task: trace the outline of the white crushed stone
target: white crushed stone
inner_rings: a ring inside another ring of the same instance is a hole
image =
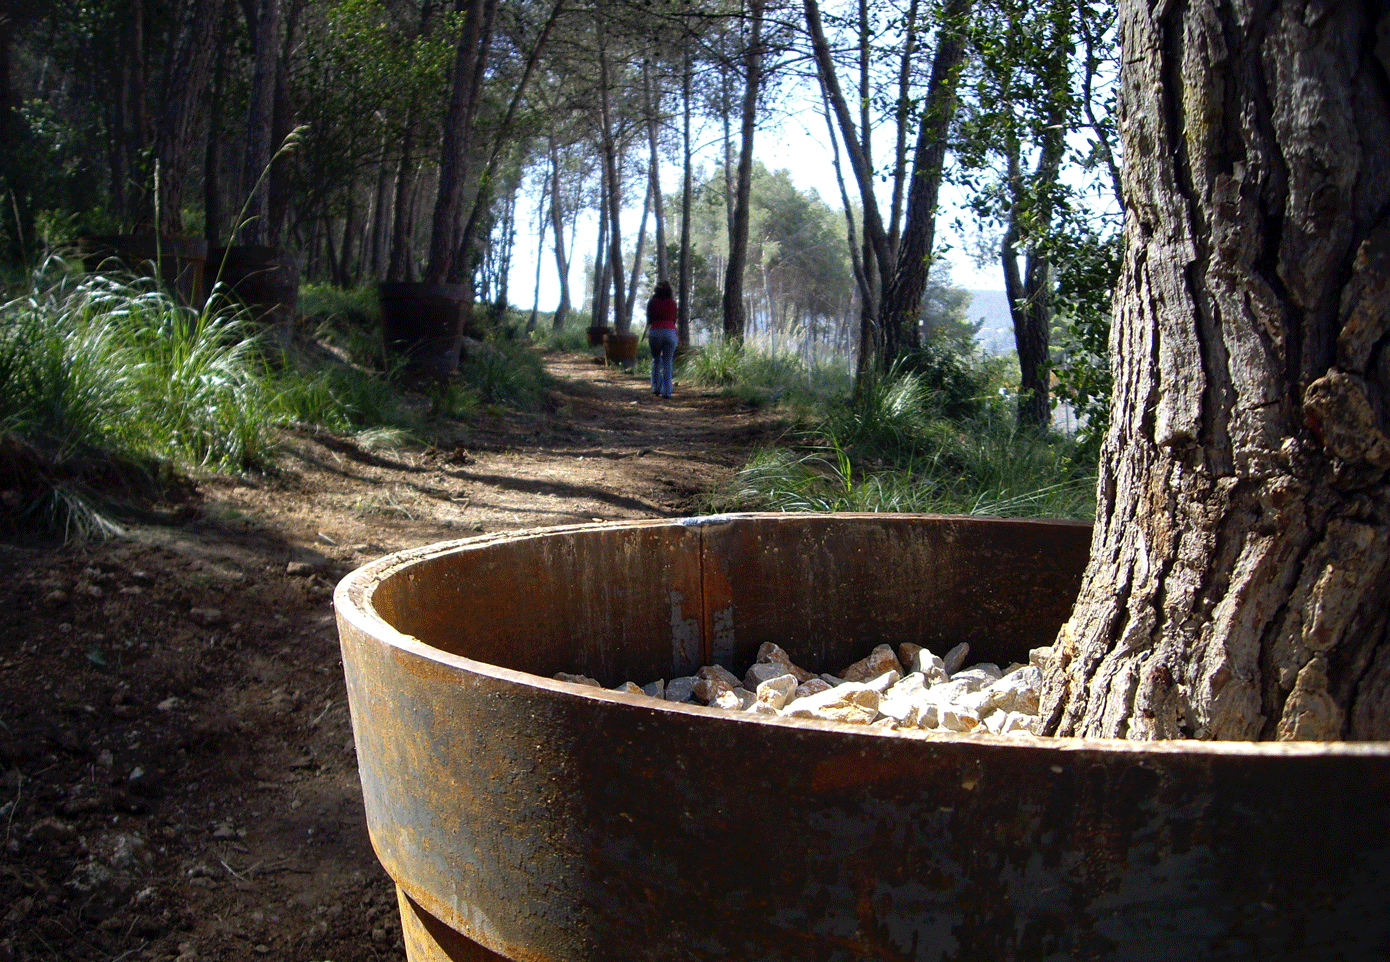
[[[1054,653],[1048,647],[1032,649],[1027,665],[1000,666],[983,662],[966,666],[969,646],[962,642],[941,657],[919,645],[903,642],[895,653],[890,645],[879,645],[868,655],[836,674],[815,674],[797,666],[779,645],[765,642],[759,650],[756,662],[741,679],[720,665],[703,666],[694,675],[651,682],[642,686],[630,681],[612,690],[632,696],[711,705],[728,711],[794,718],[812,718],[874,727],[881,730],[996,734],[1033,736],[1036,732],[1043,669]],[[561,672],[555,679],[601,688],[592,678]]]

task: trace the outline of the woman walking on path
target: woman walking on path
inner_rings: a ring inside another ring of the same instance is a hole
[[[656,286],[654,295],[647,303],[648,337],[653,358],[651,380],[652,393],[665,398],[670,398],[672,394],[673,361],[678,341],[677,328],[678,307],[668,281],[660,280]]]

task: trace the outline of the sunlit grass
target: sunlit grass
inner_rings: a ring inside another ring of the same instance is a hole
[[[710,510],[907,512],[1088,519],[1094,515],[1095,464],[1074,440],[1055,433],[1020,428],[998,393],[971,398],[961,392],[989,384],[989,373],[956,375],[948,385],[933,384],[929,377],[906,366],[869,377],[852,393],[846,380],[822,379],[818,385],[782,393],[802,403],[795,414],[799,427],[786,446],[759,451],[735,476],[728,488],[711,498]],[[788,356],[758,359],[754,350],[719,345],[695,358],[697,378],[737,393],[737,385],[748,376],[757,384],[788,384]],[[817,385],[804,369],[798,374],[801,385]]]

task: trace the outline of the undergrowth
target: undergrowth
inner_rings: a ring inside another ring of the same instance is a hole
[[[691,371],[700,380],[740,395],[757,387],[766,399],[795,399],[798,428],[787,445],[759,451],[709,503],[712,510],[841,511],[914,512],[1088,519],[1094,515],[1095,459],[1074,440],[1055,432],[1020,428],[1013,416],[1013,399],[995,362],[942,355],[931,350],[909,357],[886,374],[867,375],[853,390],[847,378],[799,367],[794,355],[759,357],[756,350],[719,344],[697,353]]]
[[[267,341],[247,312],[218,294],[199,308],[182,305],[148,278],[75,273],[55,258],[36,273],[25,293],[0,305],[0,523],[16,529],[46,531],[74,541],[119,531],[118,518],[136,501],[157,496],[191,472],[255,472],[272,468],[282,428],[306,424],[353,436],[366,448],[428,442],[433,436],[458,429],[448,423],[490,404],[524,409],[538,405],[546,387],[542,366],[525,344],[502,335],[472,349],[455,378],[407,380],[383,365],[374,296],[306,284],[304,322],[314,336],[298,339],[287,352]]]

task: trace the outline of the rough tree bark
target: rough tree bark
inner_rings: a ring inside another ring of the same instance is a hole
[[[244,4],[247,27],[254,48],[254,67],[246,123],[246,152],[242,171],[241,194],[247,208],[243,223],[231,225],[243,245],[262,245],[266,243],[269,190],[266,175],[274,149],[272,142],[274,111],[283,20],[281,0],[258,0]]]
[[[1092,557],[1075,611],[1059,634],[1043,697],[1044,725],[1058,734],[1133,738],[1308,739],[1390,738],[1390,408],[1390,39],[1390,16],[1379,3],[1272,0],[1246,5],[1220,0],[1121,0],[1127,253],[1116,301],[1114,417],[1104,448]]]
[[[160,166],[158,228],[166,235],[178,235],[183,233],[182,207],[184,187],[193,157],[194,137],[200,121],[201,99],[205,89],[222,15],[222,0],[190,0],[182,9],[177,42],[166,73],[164,106],[155,132],[154,155]],[[154,228],[154,211],[150,211],[148,220],[141,226],[147,229]]]
[[[877,318],[884,337],[884,365],[886,370],[902,353],[919,349],[922,300],[932,256],[936,213],[943,174],[948,132],[958,108],[957,87],[966,47],[965,34],[972,9],[972,0],[948,0],[943,10],[924,109],[920,118],[908,194],[907,217],[900,242],[896,242],[892,271],[884,287]]]
[[[487,62],[490,51],[497,0],[457,0],[455,10],[464,15],[464,26],[457,46],[453,72],[451,101],[444,127],[439,168],[439,187],[434,213],[428,265],[424,281],[433,284],[445,283],[457,275],[455,262],[463,209],[466,166],[471,156],[473,124],[481,101]]]

